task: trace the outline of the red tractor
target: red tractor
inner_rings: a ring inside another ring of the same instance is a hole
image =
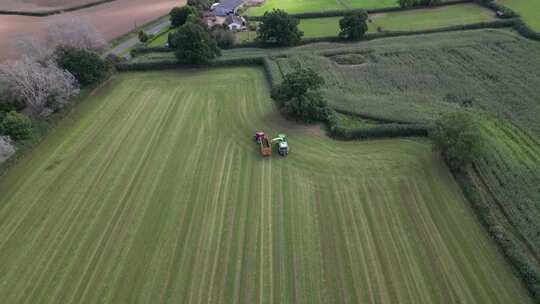
[[[260,146],[261,155],[264,156],[270,156],[272,153],[272,148],[270,142],[263,131],[257,131],[255,134],[255,140]]]

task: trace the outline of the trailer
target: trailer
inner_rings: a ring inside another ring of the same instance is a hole
[[[272,152],[272,147],[270,143],[270,142],[266,136],[265,136],[261,138],[260,139],[260,147],[261,155],[264,156],[271,156]]]

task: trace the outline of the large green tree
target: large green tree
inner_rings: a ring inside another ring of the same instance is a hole
[[[298,67],[294,71],[285,75],[283,82],[274,89],[271,96],[277,101],[281,111],[288,117],[302,122],[311,123],[317,121],[323,121],[327,119],[329,111],[327,104],[320,92],[320,88],[324,83],[324,79],[312,70]]]
[[[257,30],[257,36],[256,40],[263,43],[273,44],[281,46],[288,46],[298,44],[301,40],[302,35],[303,37],[303,32],[298,29],[299,20],[288,15],[285,11],[278,9],[273,9],[275,10],[265,12]]]
[[[178,27],[184,25],[187,21],[189,16],[192,15],[198,16],[200,15],[199,11],[196,7],[189,5],[185,5],[187,6],[179,7],[174,7],[170,12],[170,21],[172,26],[174,27]]]
[[[74,76],[80,84],[84,86],[99,83],[107,77],[112,67],[107,61],[102,59],[99,54],[92,51],[85,50],[67,46],[60,46],[55,51],[56,62],[59,67],[68,71]]]
[[[471,114],[464,112],[453,112],[455,113],[444,114],[436,121],[434,126],[430,133],[431,138],[435,149],[439,151],[451,168],[455,170],[460,170],[464,168],[480,155],[481,151],[482,143],[477,124]]]
[[[187,64],[204,64],[221,55],[220,50],[215,40],[207,30],[199,24],[188,22],[179,28],[175,33],[171,34],[171,39],[170,37],[171,44],[174,48],[175,54],[179,62]]]
[[[363,11],[348,14],[343,17],[339,22],[340,30],[339,37],[350,40],[360,40],[368,29],[368,26],[366,22],[368,18],[367,12],[362,10]]]

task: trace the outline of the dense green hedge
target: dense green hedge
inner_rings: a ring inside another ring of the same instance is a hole
[[[143,47],[139,47],[133,48],[130,52],[131,56],[134,57],[144,54],[157,52],[155,53],[164,52],[171,52],[172,50],[171,48],[164,46],[157,46],[153,47],[141,46]]]
[[[375,9],[358,9],[336,10],[332,10],[315,12],[311,12],[292,14],[288,14],[294,18],[303,19],[317,18],[332,17],[343,16],[349,13],[353,13],[362,11],[366,11],[369,14],[383,13],[405,11],[419,9],[424,9],[429,7],[444,6],[454,5],[459,4],[470,3],[475,0],[451,0],[447,1],[444,1],[440,3],[429,6],[419,6],[408,8],[402,8],[398,6]],[[243,16],[251,21],[261,21],[262,16]]]
[[[481,198],[479,187],[473,180],[472,175],[477,174],[472,168],[470,172],[462,173],[454,173],[455,178],[460,185],[464,194],[473,207],[477,216],[492,238],[498,245],[504,255],[520,277],[530,293],[537,303],[540,303],[540,269],[538,269],[538,264],[535,260],[523,253],[524,249],[518,244],[522,243],[498,221],[492,207]]]
[[[499,11],[503,13],[503,15],[499,17],[504,18],[515,18],[520,17],[518,13],[509,8],[499,4],[494,1],[476,0],[474,2],[481,6],[488,8],[496,12]]]
[[[161,60],[157,61],[143,62],[122,62],[117,64],[116,67],[118,71],[137,71],[156,70],[160,70],[182,68],[209,67],[216,67],[239,66],[260,66],[264,64],[264,57],[246,57],[244,58],[220,59],[213,61],[206,65],[187,65],[179,63],[177,60],[171,59]]]
[[[534,40],[540,41],[540,33],[534,31],[527,26],[526,23],[520,19],[516,21],[514,28],[518,33],[527,38]]]
[[[373,127],[365,128],[345,128],[340,126],[336,112],[337,111],[331,110],[327,120],[327,125],[330,137],[343,140],[354,140],[374,138],[391,138],[398,137],[421,136],[427,136],[429,131],[429,126],[424,124],[405,124],[394,122],[384,121],[386,122]]]
[[[27,11],[5,10],[0,10],[0,15],[20,15],[27,16],[42,17],[74,11],[95,6],[106,3],[115,1],[117,0],[101,0],[93,2],[84,4],[65,8],[61,9],[57,9],[44,11],[37,11],[33,12]]]

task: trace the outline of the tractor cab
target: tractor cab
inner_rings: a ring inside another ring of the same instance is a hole
[[[254,136],[255,140],[258,144],[261,144],[262,143],[262,139],[265,138],[265,133],[261,131],[257,131]]]
[[[286,156],[288,154],[289,150],[288,144],[287,141],[281,141],[283,142],[279,142],[278,147],[278,153],[282,156]]]

